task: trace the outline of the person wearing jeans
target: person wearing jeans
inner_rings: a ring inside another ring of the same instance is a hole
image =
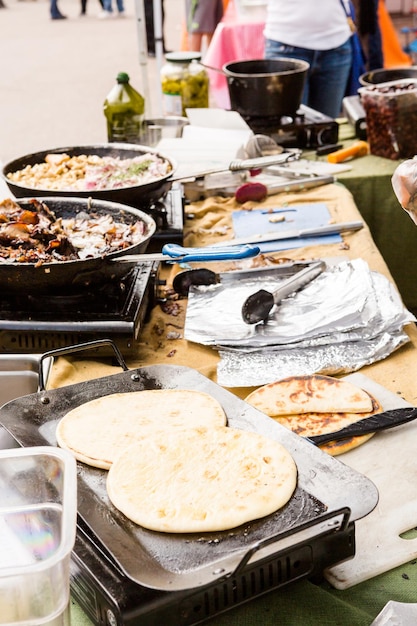
[[[51,19],[56,20],[66,19],[66,16],[61,13],[58,7],[58,5],[57,0],[50,0],[50,11]]]
[[[266,21],[264,33],[265,39],[265,51],[264,55],[265,59],[286,58],[302,59],[310,64],[303,95],[302,103],[332,118],[340,117],[343,102],[352,64],[351,30],[341,0],[321,0],[319,5],[311,0],[291,0],[291,10],[286,0],[268,0]]]
[[[99,15],[100,18],[111,18],[114,16],[112,4],[112,0],[103,0],[103,11]],[[119,17],[123,17],[125,15],[124,10],[124,0],[116,0],[116,3]]]

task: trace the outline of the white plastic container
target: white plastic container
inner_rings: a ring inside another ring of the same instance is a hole
[[[77,502],[76,493],[76,463],[71,454],[62,449],[46,446],[19,448],[0,451],[0,624],[18,626],[67,626],[69,622],[69,605],[70,589],[69,580],[70,554],[75,542]]]

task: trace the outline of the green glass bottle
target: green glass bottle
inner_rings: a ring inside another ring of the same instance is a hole
[[[107,133],[109,142],[117,142],[140,143],[144,127],[145,101],[141,94],[136,91],[129,83],[129,75],[121,71],[117,76],[117,82],[112,89],[105,100],[103,107],[105,116],[107,120]]]

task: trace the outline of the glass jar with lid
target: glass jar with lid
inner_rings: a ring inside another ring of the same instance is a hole
[[[163,111],[165,115],[169,115],[186,116],[186,108],[207,108],[209,105],[209,80],[208,75],[205,69],[199,62],[201,59],[201,53],[197,52],[184,51],[180,52],[174,52],[165,54],[166,62],[161,70],[161,80]]]

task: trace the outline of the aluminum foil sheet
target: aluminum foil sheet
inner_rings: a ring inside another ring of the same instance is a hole
[[[385,333],[374,339],[366,341],[351,342],[340,344],[329,344],[315,348],[298,349],[298,348],[276,351],[265,349],[258,351],[247,353],[223,350],[219,351],[221,359],[217,369],[217,383],[225,387],[243,387],[260,386],[293,375],[307,375],[317,373],[329,375],[344,374],[350,373],[358,370],[362,367],[383,359],[410,340],[408,335],[401,331],[393,334]]]
[[[337,374],[351,372],[386,357],[409,340],[402,327],[417,320],[404,306],[396,289],[385,276],[370,270],[366,262],[360,258],[330,266],[302,290],[285,299],[272,310],[267,321],[248,326],[241,317],[242,304],[248,296],[260,289],[275,291],[282,280],[275,277],[254,276],[250,281],[229,281],[208,287],[193,288],[190,292],[185,325],[185,339],[218,348],[221,359],[218,369],[218,383],[228,387],[261,385],[289,375],[316,373]]]

